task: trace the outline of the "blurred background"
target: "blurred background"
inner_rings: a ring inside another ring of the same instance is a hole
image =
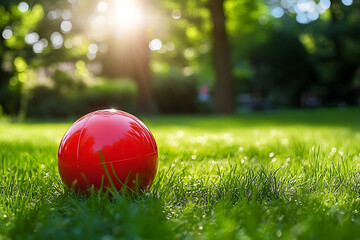
[[[295,108],[343,107],[360,105],[360,2],[356,0],[161,0],[51,0],[24,1],[0,0],[0,114],[20,118],[60,118],[77,117],[94,110],[111,107],[139,114],[192,113],[230,113],[248,111]]]

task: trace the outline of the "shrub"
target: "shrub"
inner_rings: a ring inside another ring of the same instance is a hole
[[[82,101],[86,107],[87,111],[91,111],[99,109],[108,108],[116,108],[122,110],[131,112],[135,111],[136,105],[137,86],[133,81],[125,79],[118,79],[114,80],[102,79],[100,82],[93,86],[87,88],[83,94],[81,95]]]
[[[179,73],[173,73],[167,75],[159,76],[155,78],[153,90],[154,98],[161,113],[193,113],[197,111],[197,89],[195,79],[191,77],[186,77]]]
[[[107,108],[116,108],[127,111],[134,111],[135,107],[135,100],[137,92],[136,84],[132,81],[127,79],[112,79],[96,78],[91,85],[88,85],[83,82],[75,81],[71,76],[64,72],[56,71],[53,77],[53,86],[38,85],[31,89],[30,95],[27,108],[27,117],[43,117],[50,118],[55,117],[59,118],[78,117],[92,111]]]

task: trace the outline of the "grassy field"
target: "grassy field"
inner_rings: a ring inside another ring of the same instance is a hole
[[[360,109],[333,109],[329,110],[286,111],[266,113],[256,113],[226,117],[191,116],[157,117],[143,119],[153,133],[159,147],[159,169],[154,183],[150,190],[137,197],[128,197],[120,195],[109,196],[102,194],[93,194],[89,197],[77,195],[68,191],[58,182],[57,159],[57,149],[61,138],[71,123],[9,123],[4,121],[0,123],[0,239],[206,239],[360,239]]]

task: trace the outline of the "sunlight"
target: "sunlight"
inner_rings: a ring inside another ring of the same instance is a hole
[[[110,8],[110,12],[108,12],[110,21],[117,31],[119,31],[123,32],[124,30],[129,31],[137,30],[142,24],[143,20],[143,13],[140,6],[137,3],[137,1],[131,0],[118,0],[114,2],[114,4],[113,8]]]

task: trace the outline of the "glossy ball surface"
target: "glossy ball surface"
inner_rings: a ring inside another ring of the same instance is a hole
[[[142,190],[147,189],[152,183],[157,170],[157,164],[158,152],[155,140],[148,128],[138,119],[131,114],[117,110],[110,109],[92,112],[86,115],[77,120],[66,132],[61,141],[58,152],[58,166],[60,175],[63,182],[70,188],[80,191],[87,191],[93,184],[96,190],[102,187],[111,187],[111,181],[113,182],[117,190],[122,189],[124,182],[131,188],[139,187]],[[103,155],[103,161],[99,151],[99,149]]]

